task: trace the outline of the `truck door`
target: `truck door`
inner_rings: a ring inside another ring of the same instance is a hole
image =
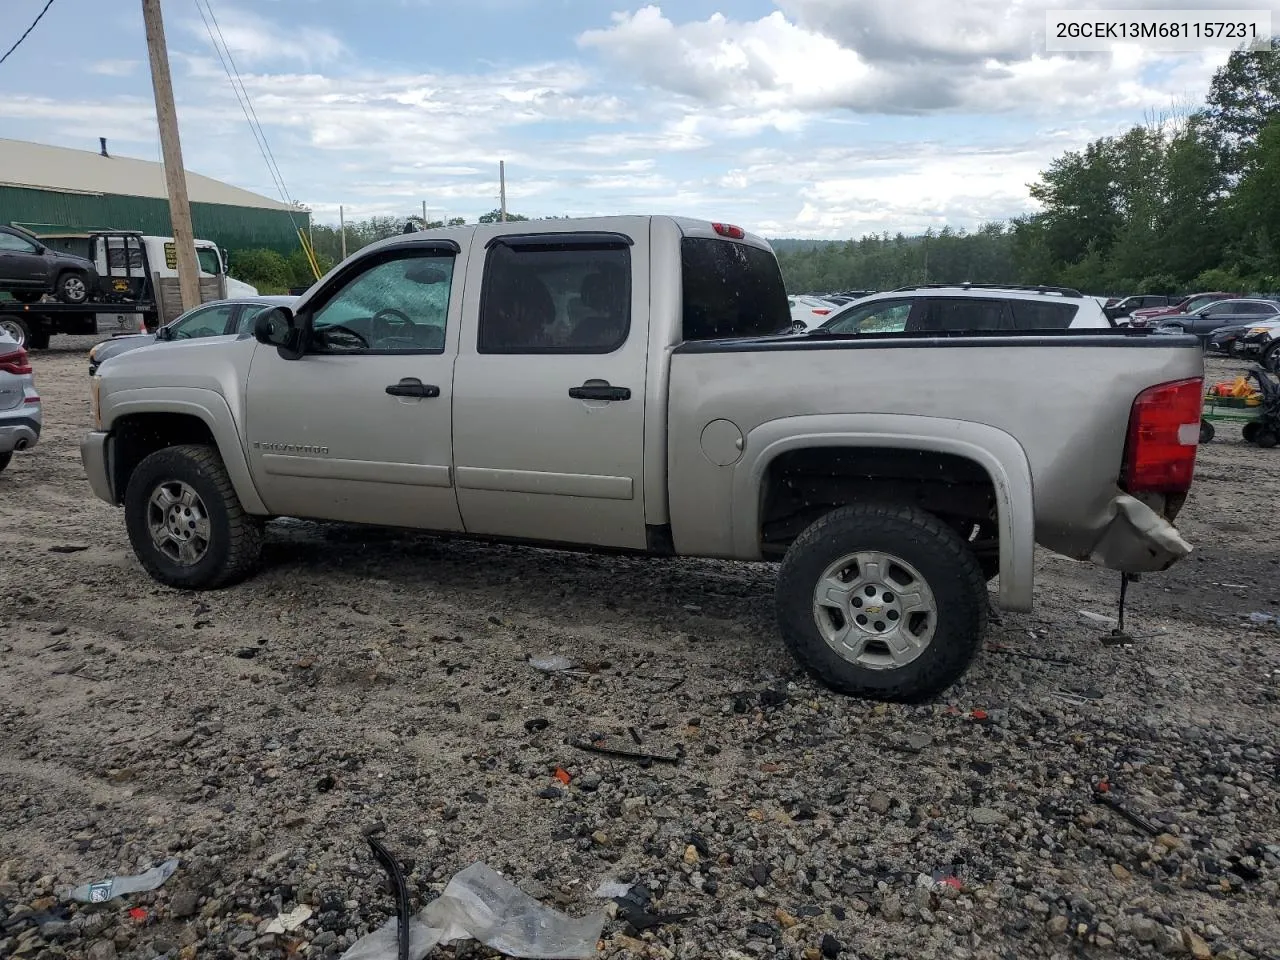
[[[459,248],[454,241],[426,240],[376,251],[353,262],[308,300],[298,317],[312,329],[306,352],[299,360],[284,360],[274,348],[258,344],[251,363],[246,394],[247,447],[255,482],[266,507],[280,515],[450,531],[463,529],[452,480],[451,412],[454,358],[457,348],[461,273],[455,286],[454,267]]]
[[[552,233],[492,238],[484,252],[474,251],[468,277],[466,317],[478,317],[478,327],[468,327],[456,366],[454,436],[458,496],[465,528],[470,533],[630,548],[646,547],[643,489],[644,429],[648,333],[649,245],[647,222],[638,218],[631,233]]]
[[[27,287],[34,288],[46,287],[50,281],[47,261],[35,244],[14,233],[0,231],[0,279]]]

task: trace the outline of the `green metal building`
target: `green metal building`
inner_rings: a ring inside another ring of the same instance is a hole
[[[148,235],[171,236],[172,231],[163,165],[157,162],[108,155],[105,139],[98,153],[0,138],[0,223],[19,226],[38,234],[55,234],[99,229],[136,230]],[[231,251],[253,248],[270,248],[286,255],[299,248],[298,230],[308,231],[311,213],[303,206],[293,206],[187,171],[187,182],[195,235]]]

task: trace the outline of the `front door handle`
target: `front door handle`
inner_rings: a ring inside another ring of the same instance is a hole
[[[624,387],[615,387],[605,383],[589,383],[582,386],[570,388],[568,392],[569,397],[574,399],[585,400],[622,401],[631,399],[631,389]]]
[[[389,395],[399,397],[422,398],[434,398],[440,396],[440,389],[437,385],[425,384],[415,378],[405,378],[396,384],[388,385],[384,391]]]

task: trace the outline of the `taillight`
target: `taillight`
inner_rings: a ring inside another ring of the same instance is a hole
[[[740,227],[734,225],[721,223],[713,223],[712,225],[717,234],[734,239],[745,239],[745,231]]]
[[[30,364],[26,350],[21,348],[15,352],[0,356],[0,372],[5,372],[17,375],[28,375],[32,373],[32,368]]]
[[[1161,384],[1143,391],[1135,399],[1131,411],[1121,479],[1122,488],[1131,493],[1185,493],[1191,487],[1199,435],[1203,395],[1203,379],[1197,378]]]
[[[816,308],[811,311],[815,314],[821,316],[826,316],[832,312],[830,309]]]

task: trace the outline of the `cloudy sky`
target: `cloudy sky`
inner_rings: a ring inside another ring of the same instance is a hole
[[[473,217],[497,206],[499,159],[507,163],[509,209],[533,216],[668,212],[734,221],[771,236],[844,238],[882,230],[913,232],[946,224],[970,227],[1031,209],[1026,185],[1052,157],[1151,116],[1176,113],[1199,101],[1225,53],[1168,54],[1130,48],[1102,54],[1045,54],[1044,3],[996,0],[676,0],[647,4],[605,0],[209,0],[292,197],[310,206],[318,220],[336,222],[340,203],[351,217],[419,212],[424,199],[433,215]],[[116,154],[160,159],[138,0],[55,0],[44,20],[0,69],[0,136],[96,150],[102,135]],[[203,24],[196,0],[163,0],[187,168],[274,197],[277,191]],[[0,47],[6,48],[44,4],[44,0],[0,0]],[[1075,3],[1064,6],[1231,8],[1233,1]]]

